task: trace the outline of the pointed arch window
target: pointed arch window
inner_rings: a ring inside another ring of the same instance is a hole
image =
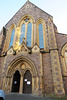
[[[10,44],[9,45],[9,49],[12,45],[13,46],[14,35],[15,33],[15,29],[13,29],[11,35]]]
[[[32,24],[30,23],[28,24],[27,33],[27,46],[30,47],[31,45],[31,41],[32,29]]]
[[[20,39],[20,44],[21,44],[23,40],[21,39],[25,37],[25,24],[23,24],[21,28],[21,32]]]
[[[65,51],[65,57],[66,67],[67,65],[67,51]]]
[[[67,75],[67,42],[63,47],[61,53],[62,57],[61,55],[61,60],[63,67],[62,65],[63,71],[63,73],[66,77]]]
[[[41,23],[39,25],[39,46],[40,48],[44,48],[44,44],[43,35],[43,27]]]

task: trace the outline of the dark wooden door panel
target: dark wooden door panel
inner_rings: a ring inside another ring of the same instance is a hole
[[[32,93],[32,76],[30,72],[31,71],[26,71],[26,73],[24,74],[23,87],[23,93],[30,94]]]
[[[16,71],[13,77],[13,81],[12,88],[12,92],[19,92],[20,82],[20,76],[19,71]]]

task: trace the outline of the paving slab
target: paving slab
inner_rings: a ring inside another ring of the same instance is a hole
[[[54,100],[48,97],[45,97],[35,96],[27,94],[21,94],[15,93],[17,94],[9,94],[5,95],[5,100]]]

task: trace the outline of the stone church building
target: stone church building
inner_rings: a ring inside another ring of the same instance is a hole
[[[3,89],[5,92],[6,93],[16,92],[21,93],[39,95],[52,94],[63,95],[67,94],[67,35],[58,33],[57,28],[53,21],[53,16],[52,16],[39,8],[28,0],[22,7],[2,29],[0,33],[0,89]]]

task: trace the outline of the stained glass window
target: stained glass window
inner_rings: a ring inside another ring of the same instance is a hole
[[[39,46],[40,48],[44,48],[44,44],[43,37],[43,28],[41,22],[39,25]]]
[[[14,35],[15,33],[15,29],[13,29],[11,35],[10,44],[9,45],[9,49],[12,45],[13,46]]]
[[[31,45],[31,40],[32,28],[32,24],[30,23],[28,24],[27,33],[27,46],[30,47]]]
[[[21,44],[23,40],[21,39],[25,37],[25,24],[23,24],[21,28],[21,32],[20,39],[20,44]]]

